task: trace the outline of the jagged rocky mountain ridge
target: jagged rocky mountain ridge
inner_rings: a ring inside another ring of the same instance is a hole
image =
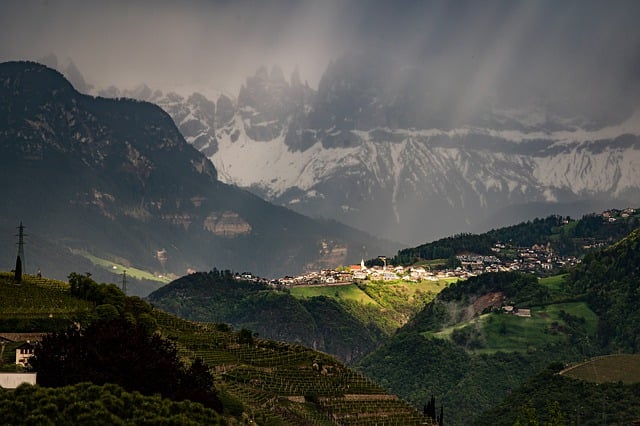
[[[368,58],[346,58],[330,64],[316,91],[302,82],[297,72],[287,81],[281,70],[263,68],[247,80],[236,99],[224,94],[214,101],[196,93],[186,97],[146,89],[126,92],[116,91],[110,95],[135,97],[157,103],[171,115],[187,141],[207,155],[215,165],[221,180],[248,189],[266,199],[311,216],[331,218],[386,238],[413,244],[463,231],[481,231],[490,227],[552,213],[577,215],[606,207],[636,204],[640,199],[640,113],[627,104],[608,114],[568,115],[559,108],[525,105],[520,108],[498,103],[461,112],[451,103],[435,104],[432,99],[447,99],[443,94],[422,93],[409,83],[385,80],[385,66]],[[415,80],[425,76],[406,72]],[[437,89],[437,81],[424,85]]]
[[[1,228],[13,228],[22,220],[35,237],[56,243],[55,252],[73,249],[87,252],[120,264],[127,264],[158,273],[184,275],[188,269],[207,271],[216,266],[271,277],[348,263],[361,257],[363,245],[387,252],[390,247],[386,243],[334,222],[317,222],[286,209],[272,205],[247,192],[219,182],[215,168],[207,158],[186,142],[168,115],[152,103],[122,99],[116,100],[79,94],[58,72],[36,63],[12,62],[0,64],[0,156],[3,199],[13,201],[6,205],[0,217]],[[65,270],[46,270],[49,275],[64,278],[75,265],[68,263],[58,266]],[[16,260],[12,249],[3,257],[7,263]]]

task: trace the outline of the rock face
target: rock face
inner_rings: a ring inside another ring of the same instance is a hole
[[[318,223],[285,209],[266,203],[250,193],[221,183],[211,162],[185,140],[169,115],[153,104],[129,99],[115,100],[79,94],[59,73],[36,63],[0,63],[0,170],[2,198],[13,201],[0,213],[1,225],[10,226],[22,219],[32,231],[72,249],[82,249],[104,258],[122,258],[132,265],[153,271],[184,274],[187,269],[208,270],[215,266],[250,271],[263,276],[280,276],[303,271],[305,267],[322,263],[327,255],[322,248],[322,241],[334,240],[347,247],[353,259],[360,258],[363,244],[384,249],[384,245],[362,233],[334,224]],[[182,127],[206,138],[216,119],[216,105],[197,94],[186,99],[170,96],[182,116]],[[58,276],[65,277],[72,269],[57,271]],[[141,90],[156,97],[151,90]]]
[[[143,90],[127,94],[157,103],[170,114],[187,140],[212,160],[222,181],[242,187],[268,200],[313,217],[330,218],[388,239],[414,244],[461,232],[473,232],[548,214],[578,215],[611,207],[622,207],[640,203],[640,111],[636,102],[621,102],[597,108],[567,108],[563,100],[539,105],[523,100],[519,105],[499,99],[484,103],[472,102],[461,89],[441,87],[425,69],[398,66],[403,62],[365,53],[346,55],[330,64],[315,91],[302,83],[297,72],[287,81],[280,70],[262,68],[246,81],[235,100],[223,95],[216,100],[215,119],[211,120],[213,102],[206,102],[198,95],[186,97]]]
[[[204,228],[215,235],[233,238],[238,236],[251,234],[251,225],[247,222],[235,212],[231,211],[225,211],[221,213],[214,212],[207,216],[204,222]]]

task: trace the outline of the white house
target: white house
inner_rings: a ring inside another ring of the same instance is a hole
[[[383,279],[384,281],[388,281],[397,280],[398,278],[397,274],[393,272],[387,271],[386,270],[383,274]]]
[[[29,340],[16,348],[16,364],[19,365],[26,366],[29,359],[33,356],[34,352],[34,346]]]
[[[367,278],[367,276],[366,272],[362,271],[354,271],[353,274],[353,278],[356,279],[361,279],[363,280]]]

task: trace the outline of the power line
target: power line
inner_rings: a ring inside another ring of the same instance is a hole
[[[21,261],[22,269],[23,273],[26,273],[26,263],[24,253],[24,237],[28,235],[24,233],[25,227],[21,221],[19,226],[16,228],[19,230],[18,234],[13,235],[19,238],[17,243],[18,247],[18,256]]]

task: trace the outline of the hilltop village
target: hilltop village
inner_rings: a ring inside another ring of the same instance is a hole
[[[579,261],[575,256],[566,257],[555,254],[549,245],[535,245],[527,248],[515,248],[517,255],[516,259],[505,261],[500,260],[496,255],[480,255],[471,253],[457,254],[456,258],[458,265],[454,268],[431,269],[427,266],[414,266],[406,267],[387,264],[385,259],[382,266],[376,265],[367,267],[363,259],[360,264],[341,268],[316,271],[294,277],[290,276],[279,279],[276,284],[287,286],[310,285],[340,285],[360,281],[398,281],[419,282],[425,280],[435,281],[452,278],[465,279],[485,273],[507,271],[518,271],[536,273],[543,273],[576,265]],[[496,254],[508,249],[515,249],[499,242],[492,249]]]
[[[387,264],[385,258],[380,258],[383,262],[382,266],[378,265],[366,266],[364,260],[359,264],[336,268],[310,272],[296,276],[288,276],[268,281],[248,273],[237,274],[237,278],[284,287],[317,285],[321,286],[346,285],[354,282],[371,281],[395,281],[420,282],[425,280],[438,281],[444,279],[465,279],[485,273],[511,271],[518,271],[539,274],[543,274],[574,266],[581,261],[574,256],[561,256],[555,253],[549,245],[534,245],[530,247],[523,247],[515,248],[503,243],[497,243],[491,249],[497,255],[483,255],[468,253],[455,255],[458,266],[454,268],[432,268],[428,266],[412,266],[406,267]],[[515,251],[516,257],[510,260],[502,260],[498,257],[500,253],[507,250]]]
[[[575,256],[562,256],[555,252],[550,244],[535,244],[529,247],[519,247],[500,242],[494,244],[491,250],[494,254],[490,255],[482,255],[470,252],[455,254],[456,267],[447,267],[443,265],[404,266],[387,263],[387,259],[381,255],[378,259],[382,265],[366,265],[363,259],[360,264],[311,272],[296,276],[286,276],[278,279],[268,280],[254,276],[250,273],[237,274],[237,278],[286,287],[318,285],[322,286],[341,285],[365,281],[395,281],[420,282],[426,280],[436,281],[444,279],[466,279],[470,277],[492,272],[517,271],[540,275],[544,275],[575,266],[581,261]],[[612,209],[597,214],[603,222],[612,224],[619,220],[624,220],[636,214],[636,208]],[[587,250],[605,246],[608,242],[589,239],[582,242],[583,249]]]

